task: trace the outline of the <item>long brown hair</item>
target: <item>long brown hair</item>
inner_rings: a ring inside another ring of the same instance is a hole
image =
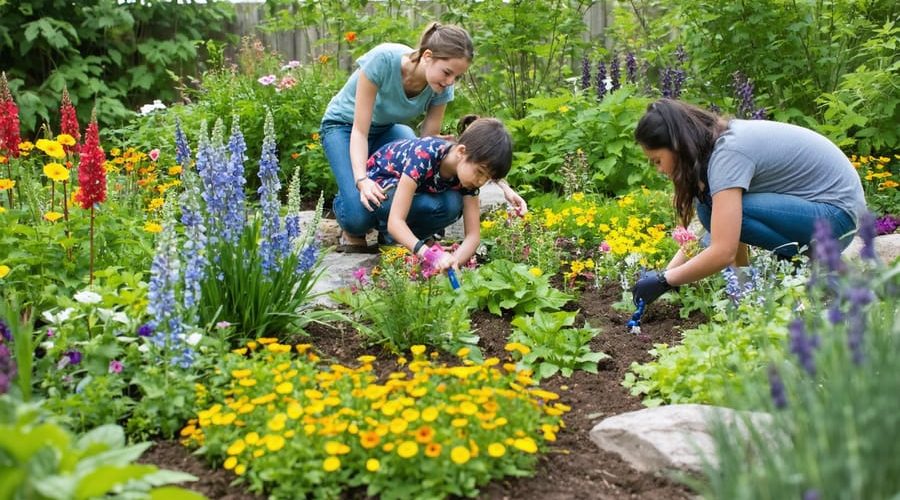
[[[432,22],[423,32],[416,50],[410,54],[410,60],[417,64],[425,50],[430,50],[435,59],[450,59],[461,58],[471,62],[474,56],[474,47],[471,37],[465,29],[454,25],[443,25],[437,22]]]
[[[672,175],[675,190],[674,207],[683,225],[687,226],[694,213],[693,200],[701,194],[700,181],[706,186],[708,164],[716,140],[726,127],[726,122],[713,113],[693,105],[670,99],[661,99],[649,105],[645,114],[640,120],[635,130],[635,140],[646,149],[667,149],[673,151],[677,159]]]

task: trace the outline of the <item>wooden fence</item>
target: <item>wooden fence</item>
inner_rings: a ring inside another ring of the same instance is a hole
[[[248,36],[255,36],[263,42],[267,48],[277,51],[286,60],[296,60],[305,63],[315,60],[321,55],[326,54],[333,55],[335,48],[316,43],[324,34],[319,28],[314,27],[290,32],[266,33],[259,29],[264,20],[265,6],[259,3],[235,3],[236,19],[229,31],[241,37]],[[602,37],[605,29],[610,25],[613,0],[600,0],[593,3],[584,15],[584,21],[588,29],[585,36],[595,40]],[[410,13],[409,23],[423,25],[430,20]],[[345,57],[339,62],[344,69],[348,69],[353,65],[349,57]],[[435,2],[434,15],[440,15],[440,2]]]

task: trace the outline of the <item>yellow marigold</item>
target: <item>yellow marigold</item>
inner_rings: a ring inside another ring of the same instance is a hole
[[[30,141],[24,141],[19,144],[19,150],[25,152],[31,151],[34,148],[34,144]]]
[[[524,452],[531,454],[536,453],[537,449],[537,445],[533,439],[529,437],[525,437],[521,438],[518,438],[514,440],[513,446],[518,449]]]
[[[418,444],[412,441],[405,441],[397,447],[397,453],[400,457],[405,458],[412,458],[418,454]]]
[[[160,224],[153,222],[147,221],[144,226],[143,230],[150,233],[160,233],[163,228]]]
[[[53,211],[49,211],[43,215],[44,219],[49,221],[50,222],[55,222],[64,216],[62,213],[57,212]]]
[[[16,186],[16,181],[12,180],[8,178],[0,178],[0,191],[8,190]]]
[[[295,402],[293,402],[288,405],[287,412],[288,417],[295,420],[302,416],[303,410],[302,406]]]
[[[381,438],[377,432],[373,431],[367,431],[360,434],[360,442],[363,447],[367,449],[371,449],[375,447],[379,444]]]
[[[254,431],[249,433],[245,436],[244,441],[249,445],[254,445],[258,443],[260,439],[260,437],[258,433]]]
[[[391,433],[396,434],[400,434],[404,432],[408,427],[408,422],[401,418],[396,418],[391,421],[389,428]]]
[[[237,464],[237,458],[233,456],[229,456],[225,461],[223,465],[223,467],[227,470],[229,470],[234,469]]]
[[[415,440],[419,443],[425,444],[431,442],[434,437],[435,433],[433,429],[429,426],[421,426],[415,433]]]
[[[463,358],[467,357],[470,352],[470,348],[464,347],[459,349],[456,353],[457,357]]]
[[[283,430],[285,426],[285,418],[284,414],[279,413],[274,417],[267,422],[267,426],[270,430],[275,432]]]
[[[366,461],[366,470],[370,472],[377,472],[380,468],[380,463],[378,459],[374,458],[371,458]]]
[[[68,146],[72,146],[76,144],[75,138],[68,134],[59,134],[56,139],[61,145]]]
[[[277,386],[276,385],[275,391],[279,394],[287,394],[293,391],[293,384],[290,382],[282,382],[282,383]]]
[[[180,165],[176,165],[168,168],[168,174],[173,176],[182,174],[182,168]]]
[[[334,456],[331,456],[326,458],[323,462],[323,469],[327,472],[332,472],[338,470],[341,466],[341,462],[339,458]]]
[[[266,441],[266,446],[268,450],[273,452],[281,449],[285,446],[285,441],[283,437],[279,435],[268,435]]]
[[[69,170],[60,163],[52,162],[47,164],[43,168],[43,173],[49,178],[56,182],[62,182],[70,179]]]
[[[340,442],[336,441],[329,441],[325,443],[324,448],[325,452],[330,455],[343,455],[348,453],[352,450],[350,447]]]
[[[401,415],[403,419],[410,423],[414,422],[419,419],[420,413],[417,409],[413,408],[407,408],[402,411]]]
[[[462,414],[470,416],[476,414],[478,411],[478,407],[473,403],[469,401],[463,401],[460,405],[459,409]]]
[[[36,144],[36,147],[52,158],[60,159],[65,158],[65,152],[61,144],[55,140],[39,139]]]
[[[164,206],[165,199],[161,197],[157,197],[150,200],[148,204],[147,211],[156,211],[160,209]]]
[[[523,344],[516,342],[509,342],[504,348],[505,350],[510,352],[514,351],[518,352],[523,355],[525,355],[531,352],[531,349],[527,346]]]
[[[438,418],[439,412],[437,408],[433,407],[426,407],[421,413],[421,419],[426,422],[432,422]]]
[[[235,468],[233,472],[237,475],[239,476],[243,475],[246,471],[246,465],[242,464],[238,464]]]
[[[460,446],[455,446],[451,451],[451,460],[455,463],[459,465],[465,464],[469,461],[471,457],[471,453],[468,447]]]
[[[505,454],[506,450],[505,445],[498,443],[491,443],[488,447],[488,455],[492,457],[497,458],[501,457]]]
[[[543,272],[540,268],[536,267],[531,267],[533,268],[529,269],[529,273],[536,277],[538,277],[542,276]]]
[[[426,347],[423,345],[415,345],[411,347],[411,351],[414,356],[419,356],[423,354],[426,350]]]
[[[245,448],[245,443],[243,439],[239,439],[231,444],[225,453],[232,456],[241,454]]]

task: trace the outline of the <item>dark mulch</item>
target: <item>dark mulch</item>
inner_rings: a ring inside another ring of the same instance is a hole
[[[614,454],[602,451],[589,439],[589,431],[604,418],[642,408],[640,400],[632,396],[620,384],[632,361],[644,362],[651,359],[647,351],[656,343],[677,343],[682,329],[692,328],[703,320],[699,316],[681,320],[676,307],[659,304],[649,309],[642,323],[642,335],[627,334],[625,326],[631,313],[616,311],[610,306],[622,296],[618,287],[606,287],[601,289],[584,291],[569,310],[580,309],[579,319],[603,330],[592,342],[592,350],[606,352],[612,357],[601,362],[599,375],[578,371],[569,378],[555,376],[542,382],[541,387],[561,394],[561,401],[573,407],[565,416],[566,429],[559,433],[549,452],[540,458],[535,475],[530,478],[513,478],[494,482],[483,488],[481,498],[495,500],[518,499],[623,499],[627,498],[686,499],[692,496],[690,490],[670,479],[636,471]],[[199,477],[200,481],[186,486],[212,498],[239,499],[262,498],[246,493],[242,487],[228,487],[233,475],[221,469],[212,470],[200,459],[191,455],[188,450],[171,441],[157,443],[142,460],[171,469],[186,471]],[[370,354],[380,357],[375,367],[377,373],[384,374],[395,369],[394,358],[375,346],[365,347],[356,331],[347,325],[313,328],[314,344],[323,357],[352,364],[359,355]],[[511,331],[508,319],[480,312],[473,315],[472,322],[481,338],[480,345],[485,357],[496,356],[502,359],[508,355],[503,348]],[[345,498],[363,498],[360,490],[348,494]]]

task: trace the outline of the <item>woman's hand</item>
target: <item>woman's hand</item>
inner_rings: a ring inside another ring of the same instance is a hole
[[[367,178],[357,183],[357,187],[360,193],[360,201],[367,210],[371,212],[381,205],[381,203],[386,197],[381,187],[374,181],[371,179]]]

